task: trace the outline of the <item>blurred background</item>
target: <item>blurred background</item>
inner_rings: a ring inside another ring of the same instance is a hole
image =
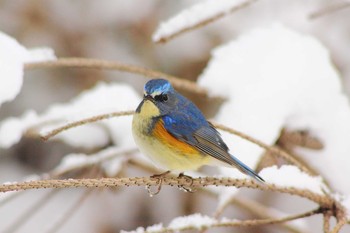
[[[280,22],[302,33],[311,34],[317,38],[329,49],[332,59],[342,78],[345,92],[350,93],[350,7],[313,19],[309,19],[312,13],[340,1],[314,0],[280,0],[258,1],[248,7],[200,29],[184,34],[165,44],[155,44],[151,38],[158,25],[181,10],[198,2],[193,0],[151,0],[147,1],[137,0],[90,0],[80,1],[58,0],[0,0],[0,30],[16,39],[27,48],[46,46],[53,48],[57,57],[82,57],[115,60],[157,70],[189,80],[195,81],[210,59],[210,51],[217,46],[234,39],[250,29],[270,24],[274,22]],[[198,212],[210,215],[215,211],[216,199],[203,193],[187,194],[173,188],[165,188],[160,195],[150,198],[143,188],[133,188],[113,190],[95,190],[91,192],[86,190],[40,191],[31,191],[6,204],[0,204],[1,232],[54,232],[51,227],[60,216],[72,213],[57,232],[94,232],[109,233],[135,229],[139,226],[147,226],[160,222],[167,223],[174,217]],[[41,113],[53,103],[68,101],[83,91],[92,87],[99,81],[128,83],[141,93],[145,79],[129,73],[80,69],[59,68],[26,71],[23,88],[20,94],[14,101],[4,104],[0,110],[0,120],[13,116],[19,116],[28,109],[33,109]],[[38,139],[26,138],[10,149],[0,151],[0,182],[17,181],[30,174],[40,174],[54,168],[65,154],[76,152],[87,152],[80,148],[73,148],[61,142],[43,142]],[[242,191],[241,196],[251,196],[259,200],[278,206],[278,202],[267,195],[252,191],[248,192]],[[248,213],[232,207],[226,210],[224,216],[235,218],[253,218]],[[206,103],[203,99],[193,96],[194,100],[204,112],[210,115],[217,107]],[[237,232],[282,232],[281,228],[265,227],[257,229],[238,229]],[[132,176],[150,174],[131,167],[125,175]],[[298,211],[298,198],[293,197],[288,200],[295,204],[284,211]],[[100,173],[93,170],[84,173],[84,177],[88,176],[95,177]],[[211,232],[233,232],[237,229],[217,229]],[[316,232],[322,232],[321,224],[315,224]],[[74,212],[68,210],[76,205]]]

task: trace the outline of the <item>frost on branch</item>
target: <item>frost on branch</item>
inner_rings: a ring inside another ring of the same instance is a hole
[[[350,184],[347,178],[350,174],[348,170],[350,145],[347,140],[350,136],[350,110],[348,101],[342,90],[339,76],[330,59],[327,49],[316,39],[310,36],[300,34],[281,25],[274,25],[267,28],[253,30],[243,35],[236,40],[217,48],[213,51],[211,61],[199,79],[199,83],[211,90],[213,94],[225,95],[228,100],[224,103],[216,117],[217,121],[254,137],[270,145],[274,144],[278,138],[282,129],[295,130],[305,130],[321,140],[325,146],[323,150],[315,151],[298,148],[298,153],[304,155],[303,159],[314,168],[334,187],[344,193],[350,193]],[[251,167],[255,167],[263,150],[250,143],[223,133],[224,138],[233,154]],[[230,175],[235,171],[229,170]]]
[[[130,86],[123,84],[110,84],[100,83],[94,88],[83,93],[68,103],[52,105],[45,113],[39,115],[33,111],[29,111],[20,118],[9,118],[3,121],[0,127],[0,146],[5,148],[9,147],[18,142],[25,133],[33,127],[43,128],[42,131],[46,132],[75,120],[79,120],[104,113],[108,113],[135,109],[140,100],[139,96]],[[60,134],[56,137],[73,146],[79,147],[92,148],[107,145],[110,141],[120,146],[126,146],[134,145],[130,129],[131,125],[131,117],[122,117],[117,119],[110,119],[107,121],[102,121],[95,124],[90,124],[75,128]]]
[[[0,105],[5,102],[13,100],[21,90],[23,79],[23,66],[25,62],[29,62],[50,60],[54,60],[55,56],[53,50],[46,48],[27,49],[20,44],[13,38],[1,32],[0,33]]]
[[[173,219],[165,229],[162,224],[158,224],[145,228],[141,227],[137,228],[135,231],[122,231],[122,233],[141,233],[145,232],[150,233],[165,232],[166,228],[167,232],[176,232],[182,230],[189,229],[193,229],[200,230],[208,228],[208,227],[218,223],[228,221],[224,219],[220,221],[215,219],[208,216],[205,216],[197,213],[192,215],[178,217]]]
[[[318,194],[323,195],[324,193],[329,191],[325,184],[323,182],[322,178],[318,176],[317,177],[313,177],[299,170],[296,166],[288,165],[284,165],[278,169],[277,166],[270,167],[263,169],[260,175],[263,176],[266,181],[270,184],[274,184],[281,187],[291,187],[303,190],[309,190],[313,192]]]

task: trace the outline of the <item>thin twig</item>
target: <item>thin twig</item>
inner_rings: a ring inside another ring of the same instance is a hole
[[[300,169],[308,174],[312,175],[313,173],[306,167],[292,156],[288,153],[284,151],[273,146],[270,146],[264,143],[245,134],[241,132],[223,125],[218,123],[212,122],[211,123],[217,128],[223,130],[232,134],[236,135],[253,143],[265,149],[266,150],[271,152],[283,158],[290,163],[300,168]]]
[[[256,201],[251,199],[249,199],[242,197],[235,197],[237,198],[232,198],[232,200],[227,204],[232,204],[250,212],[259,218],[264,218],[264,219],[268,218],[273,219],[277,219],[281,214],[280,212],[274,209],[271,209],[271,207],[267,207]],[[305,233],[305,231],[297,228],[290,224],[286,223],[279,226],[293,233]]]
[[[344,2],[340,2],[334,3],[316,11],[310,14],[309,17],[311,19],[315,19],[331,14],[336,12],[340,10],[342,10],[350,6],[350,2],[348,1],[342,1]]]
[[[145,77],[154,78],[164,78],[170,81],[174,86],[174,87],[190,91],[195,94],[206,95],[208,94],[206,89],[200,87],[193,82],[183,79],[164,73],[146,68],[128,64],[125,64],[118,61],[109,61],[100,59],[80,58],[76,58],[60,58],[54,61],[50,61],[27,63],[25,65],[25,69],[51,68],[62,67],[82,68],[101,69],[106,69],[115,70],[137,74]]]
[[[206,177],[194,178],[190,181],[179,177],[164,177],[162,184],[179,187],[186,187],[190,186],[195,189],[210,186],[233,186],[239,188],[243,187],[283,193],[300,196],[317,203],[326,208],[329,208],[336,202],[328,196],[318,194],[308,190],[291,187],[282,187],[271,184],[261,184],[249,179],[218,178],[214,177]],[[77,188],[81,187],[92,188],[130,186],[158,186],[158,179],[149,177],[133,177],[131,178],[111,178],[89,179],[78,179],[56,180],[43,180],[5,184],[0,185],[0,192],[4,192],[26,190],[36,189],[57,188]]]
[[[327,212],[323,213],[323,223],[324,233],[329,233],[330,231],[330,219],[332,215],[333,214],[329,211],[325,211]]]
[[[286,152],[275,147],[269,146],[264,143],[245,134],[236,130],[214,122],[210,122],[217,128],[238,136],[251,142],[269,151],[282,157],[292,164],[297,166],[303,171],[309,174],[314,174],[310,170],[292,156]],[[135,112],[130,110],[131,111],[116,112],[105,114],[100,115],[84,119],[78,121],[72,122],[61,127],[55,129],[42,136],[42,140],[47,140],[52,137],[62,132],[71,128],[83,125],[89,123],[97,122],[98,121],[107,119],[115,117],[131,115]]]
[[[297,146],[315,150],[320,150],[324,147],[321,141],[316,138],[311,136],[307,131],[288,131],[285,129],[283,129],[279,138],[278,141],[283,144],[290,144],[293,146]]]
[[[89,123],[91,123],[103,120],[108,119],[113,117],[126,116],[134,114],[134,111],[122,111],[120,112],[116,112],[99,115],[87,118],[77,121],[72,122],[65,125],[61,127],[59,127],[51,131],[46,134],[41,136],[41,137],[43,140],[47,140],[52,137],[62,132],[75,127],[83,125]]]
[[[239,197],[232,199],[232,201],[228,204],[234,204],[252,213],[261,218],[272,218],[275,216],[266,213],[271,212],[271,208],[268,208],[257,202],[253,200],[251,200],[245,199],[241,197]],[[157,174],[161,172],[160,170],[155,167],[141,161],[139,160],[132,159],[128,160],[129,164],[148,172],[155,174]],[[293,233],[306,233],[303,231],[298,229],[294,226],[290,225],[286,223],[281,226]],[[213,192],[213,189],[202,188],[198,190],[205,191],[202,193],[208,194],[211,196],[213,196],[217,197],[219,193]],[[216,218],[215,214],[214,217]]]
[[[332,229],[331,233],[338,233],[341,229],[347,222],[346,219],[338,219],[338,221],[334,228]]]
[[[198,29],[216,21],[228,15],[245,8],[249,6],[253,3],[257,1],[258,0],[247,0],[243,2],[237,5],[236,5],[230,9],[220,12],[212,17],[203,19],[203,20],[191,25],[184,27],[183,28],[168,35],[164,36],[156,37],[154,41],[157,43],[165,43],[184,33]]]
[[[117,147],[109,147],[109,148],[102,150],[95,154],[90,154],[85,156],[87,157],[82,162],[70,163],[69,166],[66,166],[64,160],[68,157],[63,158],[63,164],[60,164],[49,173],[49,177],[52,178],[57,178],[68,172],[75,170],[84,168],[98,164],[102,162],[110,160],[117,157],[117,156],[130,154],[136,152],[137,150],[136,148],[132,147],[119,148]]]
[[[230,220],[220,221],[216,222],[208,225],[200,226],[200,229],[207,229],[217,227],[251,227],[255,226],[268,225],[281,223],[311,216],[321,213],[321,209],[316,209],[301,214],[291,215],[291,216],[275,219],[266,219],[246,220],[240,221],[236,220],[228,221]],[[164,228],[157,230],[144,231],[147,233],[153,233],[178,232],[190,230],[198,230],[198,226],[189,225],[187,226],[176,228]]]

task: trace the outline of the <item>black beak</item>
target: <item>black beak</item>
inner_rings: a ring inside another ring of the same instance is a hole
[[[144,95],[143,100],[143,101],[148,100],[153,101],[153,97],[150,95]]]
[[[136,110],[136,111],[138,114],[141,110],[141,108],[145,101],[148,100],[154,102],[154,100],[151,95],[144,95],[142,102],[139,104]]]

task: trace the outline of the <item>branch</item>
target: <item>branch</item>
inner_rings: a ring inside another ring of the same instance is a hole
[[[241,132],[215,122],[210,122],[217,128],[223,130],[232,134],[236,135],[253,143],[265,149],[266,150],[283,158],[290,163],[300,168],[300,169],[308,174],[312,175],[313,173],[305,166],[288,153],[276,147],[272,146],[270,146],[264,143],[245,134]]]
[[[281,216],[276,214],[277,210],[274,210],[269,207],[264,206],[258,202],[254,201],[255,200],[246,199],[242,197],[236,197],[238,198],[233,198],[229,204],[233,204],[245,210],[250,212],[260,218],[277,218]],[[155,167],[149,164],[139,160],[131,159],[127,162],[131,165],[135,166],[135,167],[154,174],[158,174],[162,172]],[[295,226],[286,223],[281,226],[293,233],[301,233],[306,231],[299,229]],[[216,197],[220,194],[213,189],[207,188],[198,189],[204,192],[203,193],[211,196],[212,197]],[[221,213],[216,213],[218,214],[214,214],[214,218],[218,219]]]
[[[270,207],[265,206],[258,202],[257,201],[246,198],[239,196],[241,197],[236,197],[232,198],[225,203],[225,206],[223,206],[217,210],[214,216],[218,220],[219,216],[226,206],[233,204],[238,207],[249,212],[259,218],[268,219],[266,218],[273,219],[277,219],[281,216],[283,216],[282,213]],[[305,230],[300,229],[293,225],[286,223],[285,223],[281,225],[281,227],[290,232],[296,233],[300,233],[304,232],[305,233]]]
[[[283,129],[279,138],[278,141],[284,145],[285,144],[290,144],[293,146],[297,146],[315,150],[319,150],[323,149],[324,146],[320,140],[316,138],[311,136],[307,131],[288,131],[285,129]]]
[[[242,187],[284,193],[299,196],[310,200],[326,208],[331,208],[335,201],[328,196],[318,194],[311,191],[303,189],[297,189],[293,187],[282,187],[271,184],[261,184],[249,179],[218,178],[212,177],[202,177],[189,179],[185,179],[182,177],[164,177],[161,184],[166,185],[182,187],[201,188],[208,186],[233,186],[238,188]],[[5,184],[0,185],[0,192],[16,191],[37,189],[56,188],[78,188],[82,187],[91,188],[93,187],[98,188],[104,187],[139,186],[159,186],[160,181],[159,178],[145,177],[135,177],[131,178],[111,178],[89,179],[44,180],[39,180]]]
[[[292,156],[288,153],[275,147],[270,146],[241,132],[217,123],[211,121],[212,124],[219,129],[223,130],[247,140],[279,156],[280,156],[292,164],[296,165],[303,171],[309,174],[314,174],[310,170]],[[108,119],[114,117],[132,115],[135,111],[124,111],[122,112],[115,112],[96,116],[73,122],[72,122],[61,127],[55,129],[41,136],[43,140],[47,140],[52,137],[62,132],[71,128],[83,125],[89,123],[97,122],[98,121]]]
[[[340,221],[339,219],[336,225],[331,232],[332,233],[338,233],[341,229],[347,222],[346,219],[341,219]]]
[[[330,219],[332,215],[333,214],[329,211],[328,211],[324,213],[323,214],[323,223],[324,233],[329,233],[330,231]]]
[[[44,140],[47,140],[52,137],[60,133],[69,129],[83,125],[89,123],[91,123],[103,120],[108,119],[113,117],[126,116],[134,114],[134,111],[123,111],[119,112],[116,112],[99,115],[77,121],[72,122],[65,125],[61,127],[59,127],[51,131],[46,134],[44,134],[40,137]]]
[[[88,154],[90,155],[82,154],[72,154],[66,155],[56,167],[49,172],[49,178],[53,179],[57,178],[69,172],[99,164],[106,161],[111,160],[119,156],[123,155],[123,158],[127,159],[129,154],[139,151],[134,147],[109,147],[98,152],[94,154]],[[82,158],[83,155],[83,160]]]
[[[188,225],[177,227],[166,227],[158,229],[153,230],[148,228],[142,232],[147,233],[159,233],[178,232],[190,230],[203,230],[210,229],[216,227],[251,227],[256,226],[276,224],[294,220],[311,216],[317,214],[321,213],[321,209],[316,209],[303,213],[299,214],[281,218],[273,219],[267,218],[269,219],[246,220],[238,221],[240,220],[228,220],[226,219],[213,221],[208,223],[203,222],[202,224],[192,224],[192,222],[189,222]]]
[[[59,59],[52,61],[37,62],[29,63],[25,64],[25,69],[51,68],[66,67],[79,68],[102,69],[117,70],[119,71],[132,73],[152,78],[164,78],[170,81],[176,88],[180,88],[198,94],[207,96],[207,90],[196,85],[196,83],[183,79],[157,71],[133,65],[127,64],[122,63],[117,61],[110,61],[97,59],[81,58],[59,58]]]
[[[231,8],[220,11],[213,15],[210,15],[199,20],[199,21],[191,23],[169,33],[168,30],[163,30],[167,32],[162,32],[162,24],[161,27],[154,33],[153,40],[157,43],[165,43],[174,38],[186,32],[192,31],[199,28],[203,27],[220,19],[229,14],[231,14],[247,7],[253,3],[257,1],[258,0],[247,0],[235,5],[234,4]],[[182,12],[181,12],[176,16],[164,24],[163,23],[163,27],[168,27],[170,26],[165,24],[168,23],[172,26],[174,26],[176,19],[181,18],[178,16],[182,14]],[[186,10],[186,13],[190,10],[194,8],[190,8],[189,10]],[[199,15],[194,13],[190,15]],[[184,21],[182,18],[180,24]],[[195,20],[196,19],[192,19],[191,21]]]

